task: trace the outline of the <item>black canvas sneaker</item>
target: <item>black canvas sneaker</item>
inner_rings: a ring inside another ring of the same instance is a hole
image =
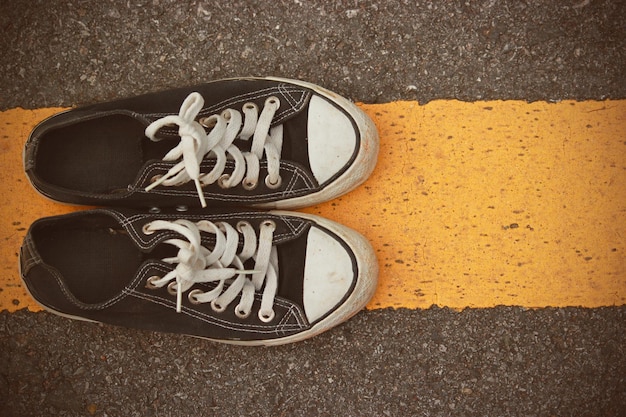
[[[263,212],[249,211],[211,212],[191,209],[182,216],[173,209],[154,214],[128,209],[110,209],[102,208],[37,220],[29,229],[20,253],[21,274],[27,289],[36,301],[49,311],[66,317],[142,329],[185,334],[223,342],[247,345],[275,345],[299,341],[320,333],[346,320],[363,308],[372,296],[376,286],[378,268],[375,255],[369,243],[358,233],[346,227],[313,215],[280,211]]]
[[[367,178],[375,166],[378,149],[378,135],[372,120],[352,102],[318,86],[300,81],[275,78],[241,78],[214,82],[77,108],[52,116],[38,125],[27,140],[24,152],[25,171],[36,190],[53,200],[74,204],[144,208],[181,206],[190,207],[231,205],[273,208],[292,208],[313,205],[336,197],[353,189]]]

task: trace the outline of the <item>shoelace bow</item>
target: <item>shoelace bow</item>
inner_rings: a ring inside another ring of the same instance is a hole
[[[164,242],[175,246],[179,249],[176,257],[162,259],[167,263],[177,266],[163,277],[155,276],[148,278],[146,288],[160,288],[167,286],[169,292],[176,295],[176,312],[182,311],[182,294],[196,284],[203,283],[218,282],[214,289],[204,291],[197,288],[188,292],[188,300],[193,304],[210,303],[214,311],[221,312],[241,293],[240,303],[235,307],[235,314],[242,319],[250,314],[255,297],[255,291],[263,290],[259,314],[259,319],[265,322],[271,321],[274,316],[273,305],[278,283],[278,260],[276,247],[271,244],[275,225],[271,220],[261,223],[258,240],[253,226],[246,222],[239,222],[235,228],[226,222],[213,223],[208,221],[193,222],[183,219],[172,222],[160,220],[153,221],[144,226],[144,233],[150,234],[160,230],[169,230],[177,232],[186,239],[169,239]],[[214,234],[216,243],[212,251],[201,244],[201,232]],[[254,270],[246,270],[243,263],[250,259],[255,261]],[[240,232],[243,236],[243,245],[241,251],[237,253]]]
[[[268,175],[264,181],[269,188],[278,188],[281,183],[279,168],[283,135],[283,125],[278,125],[270,128],[271,122],[280,105],[279,99],[275,97],[268,97],[260,116],[256,104],[247,102],[243,107],[244,118],[238,110],[228,109],[220,114],[202,118],[196,122],[196,118],[204,105],[204,99],[198,92],[192,92],[184,101],[177,115],[168,115],[153,122],[145,129],[145,135],[153,141],[161,141],[156,135],[162,127],[177,125],[180,142],[163,157],[164,161],[182,160],[161,177],[154,180],[145,190],[149,191],[159,185],[170,186],[182,185],[193,179],[202,207],[207,207],[202,186],[217,182],[223,188],[233,187],[241,183],[248,190],[255,188],[259,179],[259,161],[266,155]],[[208,173],[200,173],[200,163],[208,155],[216,158],[215,167]],[[237,139],[248,140],[252,137],[251,150],[242,152],[233,142]],[[231,174],[224,174],[226,158],[234,160],[236,166]],[[204,128],[210,129],[208,135]]]

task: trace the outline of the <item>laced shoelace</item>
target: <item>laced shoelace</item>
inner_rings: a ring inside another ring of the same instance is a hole
[[[240,302],[235,308],[236,317],[247,318],[251,312],[255,297],[255,291],[262,291],[261,304],[258,314],[260,321],[269,322],[274,318],[273,304],[278,284],[278,259],[276,247],[271,244],[276,224],[268,219],[260,224],[258,240],[253,226],[247,222],[239,222],[235,228],[226,222],[218,222],[200,221],[196,223],[182,219],[173,222],[161,220],[156,220],[146,224],[143,229],[144,233],[151,234],[159,230],[172,230],[182,235],[186,239],[170,239],[163,242],[178,247],[177,256],[163,259],[165,263],[176,264],[175,268],[164,276],[153,276],[147,279],[146,287],[151,289],[167,287],[169,293],[176,296],[176,312],[182,312],[182,294],[198,283],[218,283],[213,289],[206,291],[196,288],[188,292],[188,299],[192,304],[210,303],[214,311],[222,312],[241,294]],[[212,250],[202,245],[201,231],[215,235],[215,244]],[[251,259],[254,260],[254,269],[246,270],[243,263]],[[237,252],[240,233],[243,237],[243,245],[239,253]]]
[[[246,103],[243,107],[243,113],[233,109],[228,109],[219,114],[195,120],[204,105],[204,99],[198,92],[192,92],[184,101],[177,115],[168,115],[153,122],[145,130],[145,135],[153,141],[161,141],[156,132],[166,126],[178,126],[180,142],[163,157],[164,162],[182,160],[170,169],[165,175],[154,177],[151,184],[145,188],[147,192],[160,185],[169,186],[178,186],[193,180],[202,206],[207,207],[202,186],[217,182],[222,189],[234,187],[241,183],[246,190],[254,189],[259,182],[260,160],[266,155],[268,174],[265,179],[265,184],[273,190],[281,186],[281,179],[279,172],[283,138],[283,125],[269,126],[280,105],[280,100],[274,96],[267,98],[260,116],[258,106],[254,103]],[[217,160],[211,172],[200,174],[200,164],[207,155]],[[250,151],[241,151],[233,142],[237,139],[247,141],[252,137]],[[227,158],[234,160],[234,171],[228,175],[224,173]]]

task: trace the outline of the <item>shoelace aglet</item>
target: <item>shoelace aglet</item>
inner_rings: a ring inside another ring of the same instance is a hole
[[[255,270],[235,270],[234,272],[237,274],[256,274],[261,272],[263,271]]]
[[[207,206],[205,198],[203,192],[201,184],[198,178],[194,180],[196,188],[201,204],[202,208],[204,208]]]
[[[182,308],[182,286],[180,282],[177,282],[177,295],[176,312],[179,313],[181,312]]]

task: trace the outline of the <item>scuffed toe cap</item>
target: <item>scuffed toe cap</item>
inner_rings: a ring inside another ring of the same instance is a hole
[[[357,133],[351,119],[331,103],[320,96],[315,95],[310,99],[308,114],[308,150],[311,169],[318,183],[323,184],[341,171],[349,164],[355,153],[357,145]]]
[[[347,250],[335,239],[327,233],[313,226],[308,235],[304,276],[303,295],[304,309],[309,322],[314,322],[328,313],[344,300],[353,287],[356,279],[353,261]]]

